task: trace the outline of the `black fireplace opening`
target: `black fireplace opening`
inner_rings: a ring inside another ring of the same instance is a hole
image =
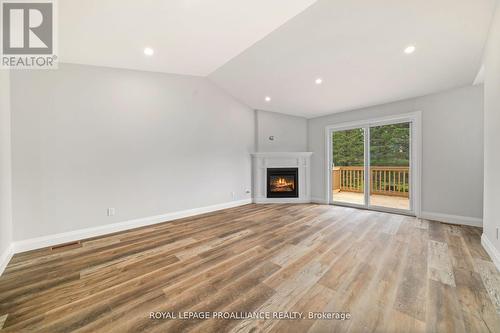
[[[298,198],[299,194],[298,189],[298,168],[267,168],[267,198]]]

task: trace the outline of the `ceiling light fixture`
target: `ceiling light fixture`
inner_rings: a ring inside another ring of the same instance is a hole
[[[317,78],[315,81],[315,82],[317,85],[321,85],[323,82],[322,78]]]
[[[265,100],[266,102],[270,102],[271,101],[271,97],[267,96],[266,95]]]
[[[152,48],[146,47],[144,50],[144,54],[148,56],[152,56],[154,54],[154,50]]]
[[[404,49],[404,52],[407,54],[412,54],[416,49],[417,48],[413,45],[410,45],[408,46]]]

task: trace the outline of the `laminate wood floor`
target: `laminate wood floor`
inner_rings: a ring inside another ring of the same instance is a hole
[[[6,332],[40,331],[45,332],[226,332],[466,332],[500,332],[500,275],[480,244],[481,229],[450,225],[397,215],[321,205],[266,205],[245,206],[86,240],[76,246],[57,249],[44,249],[15,255],[0,279],[0,327]],[[151,312],[163,317],[196,311],[221,312],[234,315],[238,312],[251,312],[253,316],[295,315],[302,319],[266,319],[258,318],[234,319],[150,319]],[[338,312],[349,313],[350,320],[309,319],[310,312],[316,315]]]

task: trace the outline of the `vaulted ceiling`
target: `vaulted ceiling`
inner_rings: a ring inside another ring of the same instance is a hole
[[[424,95],[472,83],[480,67],[482,54],[496,0],[275,0],[271,1],[257,0],[168,0],[125,1],[121,0],[59,0],[60,61],[68,62],[191,75],[206,76],[241,101],[253,108],[310,117]],[[152,57],[144,56],[142,51],[147,45],[156,51]],[[411,55],[402,51],[411,44],[417,48]],[[314,83],[317,78],[322,78],[322,84]]]
[[[58,0],[59,12],[59,38],[60,60],[66,62],[189,75],[206,76],[228,61],[242,52],[312,4],[316,0],[144,0]],[[147,46],[154,50],[154,57],[145,57],[143,51]]]

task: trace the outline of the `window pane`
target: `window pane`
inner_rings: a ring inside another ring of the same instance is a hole
[[[364,195],[364,141],[365,133],[363,128],[348,130],[334,132],[332,136],[332,154],[333,158],[332,179],[332,183],[333,201],[337,203],[349,203],[363,205],[365,204]]]
[[[370,205],[408,210],[410,209],[409,199],[410,181],[410,123],[401,123],[388,125],[372,127],[370,129],[370,175],[371,179],[370,200]]]

